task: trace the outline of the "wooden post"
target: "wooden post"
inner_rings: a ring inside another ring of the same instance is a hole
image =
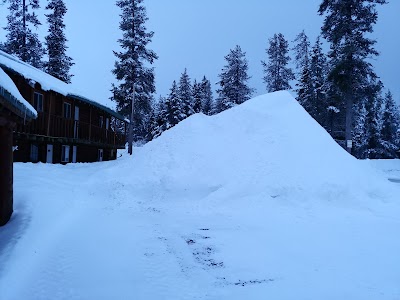
[[[0,126],[0,189],[0,226],[5,225],[9,220],[13,212],[13,149],[12,151],[13,143],[13,132],[11,128],[7,126]]]

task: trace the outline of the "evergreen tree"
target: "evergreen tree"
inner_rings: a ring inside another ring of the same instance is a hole
[[[67,11],[67,9],[63,0],[50,0],[45,9],[51,10],[51,13],[46,15],[49,26],[48,34],[45,39],[46,40],[47,52],[49,60],[45,65],[45,71],[51,75],[67,83],[71,83],[71,78],[70,69],[74,64],[71,57],[66,55],[67,48],[66,44],[67,40],[64,33],[65,26],[63,19]]]
[[[316,104],[314,101],[314,88],[312,80],[310,64],[310,44],[309,40],[307,36],[303,30],[296,38],[294,42],[296,43],[293,49],[295,53],[295,60],[299,78],[296,85],[297,89],[297,100],[315,120],[316,116]]]
[[[200,83],[201,87],[202,100],[201,109],[202,112],[207,115],[211,115],[213,110],[213,95],[211,87],[211,83],[204,75],[202,82]]]
[[[313,118],[317,120],[317,109],[316,105],[314,87],[310,68],[308,65],[304,67],[299,81],[296,85],[297,89],[297,95],[296,99]]]
[[[364,143],[365,147],[361,153],[361,158],[376,159],[382,158],[383,154],[383,150],[381,142],[381,126],[380,122],[381,118],[381,114],[382,100],[380,96],[382,85],[381,83],[375,81],[368,84],[365,95],[365,99],[360,101],[365,101],[365,108],[367,113],[365,119],[365,139]]]
[[[178,88],[178,96],[180,100],[182,107],[182,111],[185,115],[184,119],[190,116],[195,113],[193,106],[194,106],[193,93],[193,88],[191,84],[191,80],[187,72],[186,68],[183,73],[181,75]]]
[[[360,101],[356,104],[354,120],[353,139],[354,143],[353,150],[353,155],[359,159],[364,159],[364,153],[367,148],[366,143],[367,142],[366,137],[366,120],[368,112],[367,112],[364,101]]]
[[[167,130],[187,118],[187,114],[186,113],[185,108],[179,95],[179,88],[175,80],[171,88],[169,96],[166,98],[165,103],[164,115],[161,116],[165,125],[163,131]]]
[[[327,112],[328,105],[327,104],[327,83],[326,85],[327,77],[327,59],[322,49],[322,43],[319,35],[312,49],[311,56],[310,69],[311,77],[311,81],[313,85],[313,101],[315,108],[315,118],[321,126],[326,126]]]
[[[378,53],[374,48],[375,40],[366,37],[366,34],[373,32],[373,26],[377,21],[377,17],[376,4],[385,4],[386,0],[323,0],[319,8],[319,15],[326,15],[321,32],[331,45],[331,50],[329,55],[331,59],[330,64],[331,66],[328,79],[334,87],[337,92],[341,102],[345,104],[346,119],[345,120],[345,140],[352,140],[353,108],[353,103],[365,95],[368,89],[368,83],[375,81],[377,77],[370,62],[370,58],[378,55]],[[349,147],[347,151],[352,151]]]
[[[4,29],[8,32],[6,36],[6,41],[3,46],[3,48],[7,53],[16,55],[18,57],[23,61],[37,68],[42,68],[43,66],[42,58],[45,52],[41,42],[39,41],[38,34],[32,31],[37,29],[40,23],[35,12],[39,7],[39,0],[9,0],[9,14],[7,17],[7,25]]]
[[[202,90],[201,83],[197,83],[197,82],[195,79],[193,86],[193,107],[194,113],[200,113],[202,108]]]
[[[383,108],[382,121],[381,138],[381,142],[383,149],[383,158],[397,158],[397,151],[399,150],[397,142],[398,120],[398,112],[397,107],[394,101],[392,93],[389,91],[385,94]]]
[[[117,110],[125,117],[130,118],[133,103],[133,116],[132,120],[133,128],[133,137],[136,141],[145,139],[147,135],[146,129],[149,121],[152,109],[151,105],[155,88],[154,69],[149,67],[158,57],[154,51],[148,49],[148,45],[151,41],[154,34],[153,32],[148,32],[145,23],[148,20],[146,10],[143,4],[143,0],[118,0],[117,5],[121,10],[121,21],[119,27],[123,34],[122,38],[118,40],[122,50],[121,52],[113,51],[116,58],[115,67],[112,71],[119,83],[112,85],[113,96],[111,99],[117,103]]]
[[[311,47],[309,39],[304,30],[302,32],[297,35],[294,41],[295,45],[292,50],[295,52],[295,60],[297,72],[300,78],[304,71],[304,69],[308,69],[310,64],[310,49]]]
[[[160,136],[165,129],[165,125],[166,121],[163,119],[166,114],[166,99],[161,96],[160,97],[157,103],[153,102],[153,106],[151,115],[150,120],[150,127],[148,131],[148,133],[147,140],[150,141],[159,136]]]
[[[225,58],[227,63],[222,70],[221,74],[219,74],[219,83],[220,87],[217,91],[218,95],[216,106],[216,111],[217,113],[242,103],[250,99],[253,89],[249,87],[247,82],[250,78],[247,73],[248,71],[248,63],[245,57],[246,53],[242,51],[241,47],[237,45]]]
[[[263,66],[265,75],[263,79],[266,85],[268,93],[282,90],[286,90],[291,89],[290,81],[295,79],[293,72],[288,66],[290,60],[289,51],[289,46],[287,41],[284,37],[280,32],[279,34],[274,34],[273,38],[269,39],[269,47],[266,52],[268,56],[268,62],[262,61]]]

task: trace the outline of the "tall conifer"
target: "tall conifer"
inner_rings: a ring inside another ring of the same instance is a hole
[[[322,27],[322,35],[331,43],[330,60],[330,72],[328,78],[336,91],[339,101],[343,102],[346,114],[345,123],[345,140],[352,141],[353,111],[354,103],[361,99],[369,90],[368,85],[371,82],[375,82],[377,77],[370,62],[370,58],[378,55],[378,53],[374,48],[376,41],[366,36],[373,31],[373,25],[376,24],[378,16],[376,9],[376,4],[385,4],[386,0],[323,0],[319,8],[320,15],[325,15],[325,19]],[[350,152],[351,148],[347,146],[347,150]]]
[[[274,35],[269,41],[269,46],[266,51],[268,56],[268,62],[262,61],[262,63],[264,70],[264,77],[263,79],[266,86],[268,92],[274,92],[282,90],[286,90],[291,89],[290,81],[295,79],[294,73],[288,65],[288,64],[291,59],[289,55],[289,45],[283,34],[279,33]]]
[[[48,61],[45,65],[45,71],[51,75],[67,83],[71,83],[71,78],[70,69],[74,64],[71,57],[66,54],[68,47],[66,46],[67,40],[64,32],[65,26],[63,19],[67,11],[67,8],[63,0],[50,0],[46,8],[47,10],[51,10],[52,13],[46,14],[48,24],[49,24],[48,34],[45,39],[47,48]]]
[[[5,28],[6,32],[7,30],[6,41],[3,46],[3,48],[7,53],[16,55],[18,57],[23,61],[37,68],[43,68],[42,58],[45,52],[36,32],[37,28],[41,24],[35,12],[39,7],[39,0],[9,0],[9,14],[7,17],[7,25]]]
[[[115,67],[112,71],[116,78],[119,84],[112,84],[113,97],[111,99],[117,103],[117,110],[123,115],[128,118],[130,117],[133,103],[133,136],[134,140],[143,140],[147,136],[146,127],[147,129],[152,108],[151,104],[155,90],[154,68],[149,67],[158,57],[154,51],[147,48],[152,39],[154,33],[147,31],[145,24],[148,19],[146,10],[143,4],[143,0],[118,0],[117,5],[121,10],[121,21],[119,27],[122,32],[122,37],[118,41],[122,50],[120,51],[114,51],[116,58]]]
[[[251,78],[248,74],[248,63],[246,57],[245,58],[246,53],[242,51],[241,47],[237,45],[234,49],[230,50],[229,54],[225,56],[226,64],[219,75],[219,83],[220,87],[217,91],[218,95],[216,106],[216,112],[220,112],[249,100],[254,90],[248,86],[248,80]]]

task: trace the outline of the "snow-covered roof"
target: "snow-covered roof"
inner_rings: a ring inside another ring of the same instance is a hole
[[[65,96],[76,99],[94,106],[98,108],[107,112],[113,116],[121,120],[125,120],[124,117],[113,110],[97,102],[86,97],[74,89],[72,85],[64,82],[32,66],[22,61],[16,57],[6,53],[0,50],[0,66],[4,69],[12,71],[22,76],[26,79],[32,81],[41,85],[42,90],[47,91],[53,91]]]
[[[32,119],[37,117],[37,113],[35,109],[31,105],[31,104],[24,99],[15,85],[11,78],[0,68],[0,96],[8,103],[12,105],[19,113],[20,111],[21,116],[27,117],[28,119]]]

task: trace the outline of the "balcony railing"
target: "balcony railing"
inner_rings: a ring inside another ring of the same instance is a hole
[[[21,125],[17,127],[16,132],[37,135],[59,138],[75,139],[92,143],[98,143],[124,147],[125,141],[125,133],[117,132],[111,128],[109,129],[99,127],[92,124],[65,118],[54,115],[45,115],[40,112],[38,118],[29,124]]]

